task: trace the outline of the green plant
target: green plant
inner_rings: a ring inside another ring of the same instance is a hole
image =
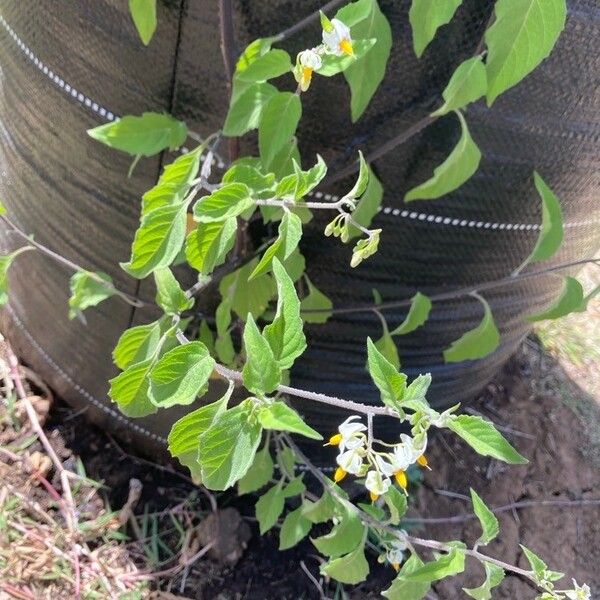
[[[399,571],[384,597],[411,600],[424,598],[433,582],[464,571],[467,555],[482,562],[487,576],[481,588],[464,590],[472,598],[487,599],[509,570],[529,579],[540,589],[541,599],[590,598],[587,586],[558,591],[553,584],[563,575],[549,570],[539,557],[524,548],[531,570],[515,567],[479,551],[498,535],[498,521],[473,490],[473,507],[483,529],[479,541],[470,549],[462,541],[442,542],[417,538],[404,530],[400,523],[406,509],[407,469],[414,464],[428,467],[425,453],[431,427],[448,429],[466,441],[476,452],[514,465],[527,462],[486,419],[457,413],[458,406],[439,414],[425,400],[431,377],[425,374],[409,383],[402,372],[394,338],[423,326],[436,299],[418,292],[412,300],[368,307],[380,317],[383,334],[376,342],[367,339],[368,369],[382,403],[363,404],[288,386],[290,368],[306,348],[303,322],[324,323],[336,311],[329,299],[307,278],[299,245],[305,225],[319,209],[335,214],[323,232],[353,246],[349,264],[355,268],[378,251],[382,230],[370,227],[384,191],[369,163],[377,157],[359,155],[352,172],[358,172],[354,186],[337,201],[311,201],[308,195],[326,179],[328,167],[320,155],[311,168],[304,170],[295,136],[303,112],[302,99],[315,77],[343,75],[350,87],[352,120],[359,119],[383,80],[392,43],[390,27],[376,0],[359,0],[340,8],[332,20],[321,12],[322,42],[299,53],[294,62],[286,51],[275,47],[304,25],[250,43],[235,64],[227,27],[222,31],[225,64],[232,73],[229,110],[222,129],[167,166],[157,184],[143,196],[140,221],[129,260],[120,266],[138,280],[153,275],[157,290],[156,303],[165,314],[157,321],[125,330],[113,353],[115,364],[123,371],[111,381],[110,396],[124,414],[137,418],[177,404],[188,405],[206,393],[213,378],[224,380],[227,390],[219,400],[190,412],[175,424],[169,437],[169,449],[208,489],[225,490],[237,484],[240,494],[269,488],[257,501],[256,512],[261,532],[270,530],[285,512],[286,500],[296,498],[296,507],[284,517],[279,538],[282,551],[309,535],[314,523],[333,522],[330,532],[311,541],[326,559],[321,572],[342,583],[355,584],[369,576],[364,547],[369,535],[377,541],[381,558]],[[440,118],[458,119],[462,135],[453,151],[428,180],[406,193],[406,202],[437,198],[462,186],[477,170],[482,155],[470,133],[465,113],[469,104],[485,96],[489,105],[528,74],[550,53],[564,25],[567,11],[564,0],[497,0],[493,19],[474,55],[459,65],[442,93],[440,107],[410,130],[414,133]],[[519,268],[504,280],[452,292],[457,297],[470,294],[482,304],[482,323],[456,340],[443,354],[447,363],[478,359],[497,349],[500,336],[484,290],[573,266],[586,260],[522,274],[524,266],[553,257],[564,238],[560,202],[537,172],[533,181],[542,203],[542,223],[537,245]],[[92,138],[135,157],[132,169],[141,157],[182,146],[189,133],[185,124],[167,115],[145,113],[90,130]],[[295,397],[331,405],[351,413],[327,443],[338,448],[335,477],[329,480],[299,449],[291,434],[323,439],[286,400]],[[119,291],[106,274],[90,272],[58,256],[20,231],[7,216],[1,217],[29,242],[23,249],[38,249],[74,269],[69,313],[72,317],[114,295],[137,306],[140,301]],[[441,25],[450,21],[461,0],[413,0],[410,16],[416,53],[420,56]],[[259,156],[234,156],[219,182],[214,182],[213,161],[222,137],[236,138],[257,130]],[[196,295],[216,284],[222,299],[214,315],[215,327],[202,320],[198,339],[189,340],[185,332],[186,316],[192,313]],[[557,318],[569,312],[584,310],[590,297],[576,280],[567,276],[564,292],[553,307],[529,319]],[[250,250],[246,225],[253,217],[278,224],[278,236],[257,252]],[[131,11],[144,43],[149,43],[156,26],[156,3],[130,1]],[[373,419],[391,417],[411,431],[390,444],[373,436]],[[350,474],[363,482],[373,504],[355,504],[338,484]],[[184,291],[170,268],[182,261],[198,272],[198,283]],[[411,306],[405,322],[390,330],[382,311],[398,304]],[[322,484],[323,494],[312,500],[295,465],[300,464]],[[3,294],[14,253],[3,258],[0,285]],[[435,551],[433,561],[424,563],[417,550],[420,546]],[[226,25],[231,5],[221,0],[221,18]],[[247,390],[241,403],[232,402],[234,388]],[[300,299],[296,284],[302,279],[309,293]],[[295,90],[277,88],[273,79],[285,87],[295,80]],[[188,231],[189,213],[195,222]]]

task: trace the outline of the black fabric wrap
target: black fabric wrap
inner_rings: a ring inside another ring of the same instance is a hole
[[[219,16],[215,0],[160,0],[158,32],[148,48],[142,47],[123,0],[1,0],[0,5],[0,67],[1,196],[15,222],[41,242],[90,269],[108,272],[122,290],[151,299],[152,286],[128,278],[117,263],[128,258],[131,239],[138,223],[139,198],[155,181],[172,154],[141,161],[130,180],[126,176],[131,158],[92,141],[84,131],[116,115],[165,110],[186,121],[191,129],[205,136],[221,127],[227,106],[227,89],[219,43]],[[484,158],[476,175],[457,191],[441,199],[403,204],[404,192],[427,178],[449,153],[460,135],[457,118],[446,116],[372,165],[385,186],[384,208],[373,223],[383,229],[380,253],[352,271],[349,267],[350,247],[322,236],[325,215],[317,214],[302,244],[311,280],[340,307],[370,303],[375,287],[386,301],[408,299],[418,290],[429,295],[505,277],[527,256],[535,243],[541,216],[541,205],[533,187],[532,170],[537,169],[561,199],[567,226],[564,246],[549,265],[592,256],[599,243],[598,215],[600,114],[600,9],[597,0],[570,0],[567,26],[551,57],[519,85],[502,96],[489,111],[482,101],[468,108],[467,121]],[[68,271],[36,252],[21,256],[11,274],[11,304],[4,321],[21,354],[70,401],[85,408],[106,426],[132,436],[140,446],[158,451],[179,411],[175,409],[132,422],[119,416],[107,398],[107,380],[116,374],[109,355],[119,335],[129,325],[147,322],[153,315],[112,299],[87,312],[87,325],[67,319]],[[465,0],[451,23],[440,30],[420,61],[413,54],[408,16],[409,0],[380,0],[393,29],[394,43],[385,81],[356,125],[349,118],[349,91],[343,78],[313,78],[298,136],[306,166],[313,165],[317,151],[323,155],[333,174],[353,162],[361,148],[367,155],[429,113],[438,104],[441,92],[456,66],[475,51],[493,7],[490,0]],[[427,325],[397,340],[404,371],[411,377],[426,371],[434,375],[430,401],[439,408],[470,400],[482,389],[530,329],[523,317],[546,306],[560,291],[561,279],[544,275],[485,293],[503,337],[499,349],[483,360],[445,365],[441,351],[482,318],[482,306],[472,297],[436,302]],[[292,372],[295,385],[365,402],[378,402],[365,369],[365,338],[380,336],[379,320],[372,312],[336,316],[325,325],[307,327],[309,347]],[[321,6],[318,0],[236,0],[234,19],[238,51],[254,38],[280,32]],[[344,418],[329,406],[297,403],[311,423],[326,433]],[[320,32],[317,22],[283,44],[292,53],[318,43]],[[385,312],[391,327],[402,321],[408,311],[404,308]],[[354,178],[348,177],[325,191],[336,195],[348,190]],[[242,144],[244,152],[255,152],[256,140],[250,136]],[[3,235],[4,249],[15,248],[16,237]],[[201,299],[200,308],[214,307],[217,296]],[[286,90],[296,87],[290,77],[277,83]]]

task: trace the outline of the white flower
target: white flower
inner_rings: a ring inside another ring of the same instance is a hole
[[[400,437],[402,443],[408,450],[403,451],[407,454],[410,450],[411,456],[410,464],[414,463],[418,458],[422,456],[425,452],[427,444],[427,435],[420,435],[416,437],[411,437],[405,434],[401,434]]]
[[[344,23],[335,18],[330,20],[331,26],[329,31],[323,30],[322,39],[328,51],[333,54],[339,56],[346,54],[351,56],[354,54],[353,50],[352,41],[349,28]]]
[[[360,416],[356,415],[352,415],[345,420],[338,428],[339,434],[341,438],[339,442],[340,450],[343,451],[346,449],[354,449],[364,445],[366,441],[366,438],[363,432],[367,430],[367,426],[360,422],[356,422],[356,419],[360,419]]]
[[[591,600],[591,592],[590,587],[586,584],[579,586],[574,578],[573,581],[574,589],[565,592],[566,597],[570,600]]]
[[[336,457],[336,461],[340,468],[347,473],[355,475],[359,475],[363,462],[362,454],[359,448],[347,450],[341,453]]]
[[[404,553],[408,547],[405,541],[401,540],[395,540],[392,544],[388,549],[386,553],[386,557],[388,561],[393,565],[399,565],[403,561],[403,557]]]
[[[365,486],[373,496],[371,497],[377,497],[386,493],[391,485],[391,482],[389,478],[385,477],[377,470],[370,470],[366,477]]]
[[[318,53],[311,49],[307,49],[299,53],[297,57],[296,65],[294,69],[294,75],[296,80],[299,84],[302,91],[307,91],[311,82],[313,71],[318,70],[322,65],[321,57]]]

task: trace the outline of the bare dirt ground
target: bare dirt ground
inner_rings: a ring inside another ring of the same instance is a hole
[[[200,555],[210,528],[211,500],[169,466],[156,465],[135,457],[108,435],[85,423],[85,419],[57,400],[48,414],[47,394],[33,374],[25,372],[33,394],[43,398],[35,402],[51,442],[65,464],[90,478],[73,487],[80,521],[87,524],[85,540],[92,557],[81,556],[79,565],[74,564],[61,508],[51,490],[62,492],[60,481],[32,432],[18,402],[0,406],[0,539],[0,599],[75,598],[74,589],[92,590],[83,598],[235,600],[363,599],[376,598],[394,577],[393,571],[372,561],[371,580],[365,584],[345,590],[321,580],[319,590],[301,567],[318,577],[318,560],[309,541],[290,551],[279,553],[277,531],[260,538],[253,517],[253,498],[224,495],[217,498],[220,508],[242,517],[227,535],[228,550],[218,559],[214,551]],[[569,323],[566,338],[547,353],[538,341],[530,338],[490,386],[467,410],[494,420],[531,463],[521,467],[507,467],[463,449],[453,435],[441,435],[432,442],[428,453],[432,471],[425,474],[422,485],[414,489],[406,526],[435,539],[474,541],[479,535],[477,522],[470,518],[469,487],[475,488],[489,505],[496,509],[501,525],[501,536],[487,548],[490,554],[526,568],[518,543],[524,544],[544,557],[551,567],[592,586],[594,599],[600,592],[600,440],[600,408],[598,402],[600,363],[595,352],[600,341],[586,323]],[[465,597],[460,588],[479,586],[483,575],[475,564],[466,574],[436,585],[429,596],[430,600],[449,600]],[[535,591],[519,577],[507,577],[493,597],[500,599],[527,600],[535,598]],[[141,490],[131,503],[132,482],[140,481]],[[237,562],[222,559],[229,552],[242,556]],[[109,580],[110,594],[101,576]],[[549,339],[559,339],[555,331]]]

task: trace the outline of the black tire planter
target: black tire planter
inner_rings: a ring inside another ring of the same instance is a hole
[[[126,178],[130,158],[96,144],[84,130],[121,115],[163,109],[188,122],[190,128],[205,135],[220,128],[226,109],[226,85],[218,41],[219,29],[216,2],[205,0],[164,0],[159,3],[159,29],[149,48],[142,47],[122,0],[24,0],[0,3],[1,195],[13,219],[41,242],[90,269],[107,271],[123,291],[151,298],[150,286],[128,278],[117,266],[126,258],[138,220],[139,196],[152,185],[173,154],[142,161],[131,179]],[[561,198],[567,227],[564,246],[551,265],[592,256],[600,242],[598,203],[600,150],[600,9],[594,0],[570,0],[567,26],[551,57],[526,80],[500,98],[489,111],[481,101],[468,110],[468,123],[484,157],[478,173],[457,191],[440,200],[403,204],[403,193],[421,181],[446,157],[459,135],[456,118],[447,116],[375,162],[374,168],[385,186],[383,208],[374,221],[383,231],[380,253],[353,270],[349,269],[350,248],[322,236],[323,220],[315,219],[303,243],[309,276],[339,307],[369,304],[375,287],[387,301],[409,298],[418,290],[429,295],[505,277],[523,260],[535,243],[541,208],[530,177],[536,168]],[[138,446],[160,452],[171,424],[181,411],[172,410],[134,421],[122,417],[107,398],[107,380],[116,374],[109,355],[121,331],[153,316],[112,299],[87,312],[87,326],[67,318],[69,272],[39,254],[27,253],[11,273],[11,303],[4,320],[10,336],[24,358],[65,397],[107,427],[133,437]],[[334,173],[354,161],[358,149],[372,151],[432,111],[455,65],[474,52],[492,10],[492,1],[467,0],[419,60],[413,55],[408,17],[409,0],[380,0],[394,31],[394,44],[385,82],[356,126],[349,122],[349,93],[342,78],[314,79],[298,138],[307,164],[320,151]],[[469,296],[436,303],[426,326],[397,340],[404,369],[410,377],[429,370],[433,376],[431,402],[441,407],[470,400],[484,387],[530,329],[523,317],[546,306],[560,290],[560,279],[544,275],[485,293],[503,337],[499,349],[483,360],[444,365],[441,351],[482,318],[481,305]],[[376,397],[365,370],[365,338],[380,336],[379,320],[370,312],[333,317],[325,326],[308,326],[309,348],[294,370],[293,383],[298,386],[368,402]],[[253,38],[284,29],[320,6],[320,1],[236,1],[236,35],[240,49]],[[299,403],[305,414],[323,430],[334,427],[341,417],[326,407]],[[289,41],[291,53],[313,44],[320,34],[316,24]],[[404,319],[406,308],[386,312],[392,326]],[[332,194],[345,190],[352,177],[326,191]],[[14,238],[5,234],[1,240],[6,249],[14,247]]]

